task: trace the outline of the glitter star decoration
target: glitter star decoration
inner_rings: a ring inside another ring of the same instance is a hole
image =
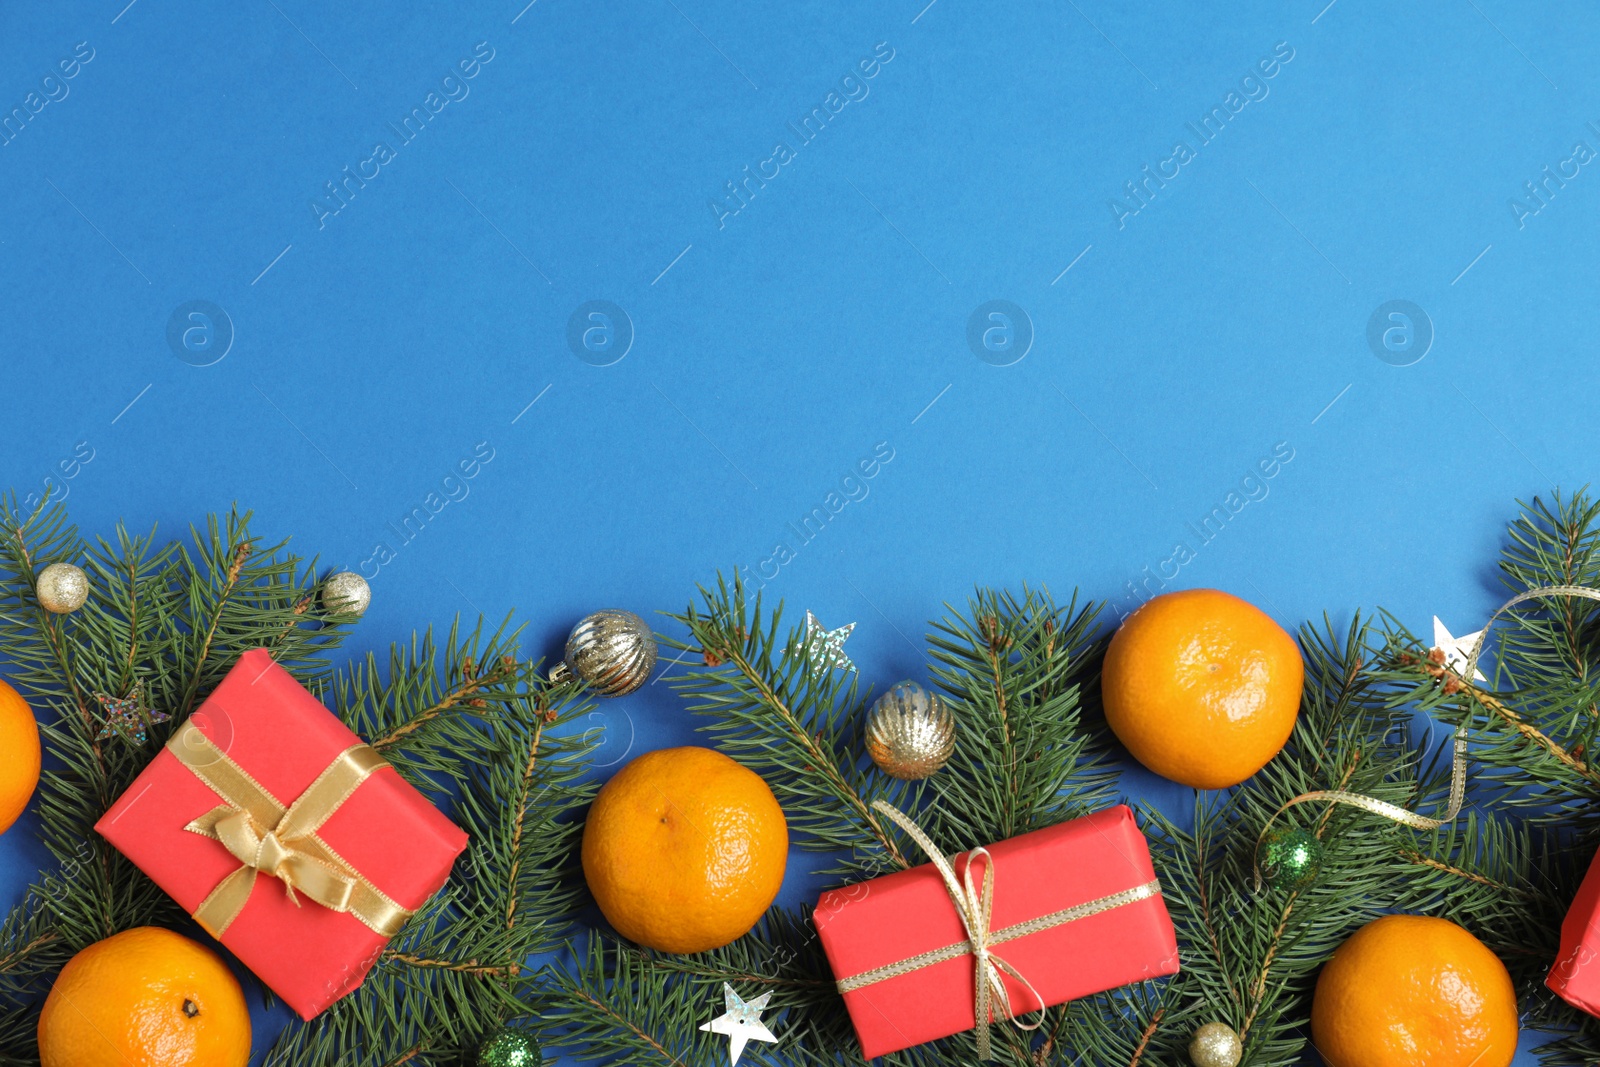
[[[100,693],[93,694],[94,698],[100,705],[105,721],[96,739],[104,740],[116,735],[141,745],[146,742],[148,725],[167,721],[171,717],[163,712],[148,708],[144,705],[143,682],[135,684],[127,696],[116,698]]]
[[[857,669],[842,648],[856,625],[854,621],[834,630],[829,630],[808,610],[805,619],[804,646],[811,651],[817,661],[815,669],[817,673],[832,667],[852,671]]]
[[[777,1040],[760,1018],[772,994],[771,990],[747,1002],[740,997],[729,984],[724,983],[725,1013],[712,1021],[701,1025],[698,1030],[726,1035],[730,1038],[730,1054],[732,1067],[736,1066],[747,1043],[752,1040],[775,1044]]]
[[[1434,647],[1444,653],[1446,666],[1458,674],[1465,670],[1473,648],[1484,631],[1480,630],[1457,638],[1451,635],[1449,631],[1438,617],[1434,615]],[[1481,672],[1474,668],[1472,681],[1482,682],[1487,680]]]

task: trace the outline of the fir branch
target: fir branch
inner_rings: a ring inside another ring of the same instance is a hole
[[[720,577],[715,591],[700,589],[702,606],[690,605],[683,614],[671,616],[689,630],[690,642],[668,640],[669,646],[700,657],[703,666],[691,666],[669,679],[693,712],[716,718],[706,728],[727,752],[760,774],[774,790],[802,848],[852,853],[844,871],[875,870],[883,864],[898,870],[911,865],[898,839],[871,806],[881,796],[896,801],[907,789],[863,768],[855,722],[858,705],[855,673],[836,670],[807,644],[802,627],[780,631],[782,606],[764,617],[760,595],[748,603],[742,581],[736,577],[732,588]]]
[[[603,1058],[622,1067],[690,1067],[699,1005],[692,1000],[690,984],[671,982],[668,976],[652,968],[649,959],[602,938],[593,938],[574,967],[552,972],[540,1015],[553,1029],[546,1036],[546,1046],[563,1050],[578,1060]]]
[[[533,664],[517,659],[516,644],[522,633],[508,618],[486,636],[481,621],[464,634],[458,621],[452,625],[441,650],[429,629],[391,648],[387,669],[380,669],[374,652],[334,676],[331,705],[336,713],[417,787],[439,794],[446,782],[458,784],[474,772],[461,754],[493,747],[496,731],[525,716],[528,687],[537,683]]]
[[[409,966],[423,969],[440,968],[481,977],[508,978],[519,977],[523,969],[522,965],[517,963],[486,965],[474,958],[465,960],[431,959],[387,949],[381,957],[381,961],[392,961]]]
[[[38,1067],[39,1057],[36,1041],[38,1012],[37,1006],[11,1007],[0,1004],[0,1067]]]
[[[1106,643],[1095,624],[1098,605],[1078,606],[1076,595],[1065,607],[1055,605],[1048,592],[1024,589],[1021,599],[1007,592],[977,590],[965,615],[953,611],[934,626],[929,638],[933,681],[949,695],[958,722],[957,749],[946,769],[930,780],[936,803],[921,816],[925,827],[947,852],[988,844],[1093,811],[1112,802],[1116,770],[1110,759],[1112,741],[1096,706],[1087,720],[1085,695],[1098,698],[1098,665]]]
[[[1396,620],[1389,618],[1382,666],[1390,683],[1408,689],[1421,710],[1470,733],[1477,793],[1546,826],[1573,825],[1586,836],[1600,835],[1600,769],[1589,761],[1600,732],[1600,669],[1600,604],[1584,598],[1556,597],[1530,601],[1503,615],[1491,637],[1494,655],[1483,660],[1483,669],[1493,675],[1487,683],[1462,678]],[[1581,490],[1567,498],[1557,492],[1549,505],[1535,498],[1511,524],[1499,565],[1503,581],[1510,593],[1557,585],[1600,587],[1600,503]]]
[[[1162,1018],[1165,1014],[1165,1009],[1158,1009],[1153,1016],[1141,1034],[1133,1055],[1129,1062],[1129,1067],[1138,1067],[1144,1055],[1157,1031]]]

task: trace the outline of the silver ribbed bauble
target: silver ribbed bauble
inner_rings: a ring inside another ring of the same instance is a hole
[[[604,609],[586,616],[572,631],[565,646],[564,662],[557,664],[550,672],[550,682],[559,684],[574,676],[600,696],[611,697],[632,693],[648,682],[657,662],[657,644],[649,625],[639,616],[626,610]]]
[[[1238,1034],[1229,1025],[1219,1022],[1212,1022],[1203,1025],[1197,1029],[1191,1040],[1188,1052],[1195,1067],[1236,1067],[1242,1056],[1242,1043]]]
[[[875,702],[869,712],[866,727],[867,752],[880,769],[894,778],[913,780],[929,777],[943,767],[953,753],[955,745],[955,719],[942,698],[913,681],[903,681],[893,686]]]
[[[87,575],[80,567],[66,563],[54,563],[45,567],[37,577],[37,594],[40,605],[51,613],[64,614],[76,611],[85,603],[90,590]]]
[[[355,572],[343,571],[331,575],[325,580],[321,594],[323,609],[336,614],[363,614],[371,603],[371,588],[364,577]]]

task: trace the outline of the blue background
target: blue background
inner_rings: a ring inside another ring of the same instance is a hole
[[[1575,142],[1600,148],[1600,17],[1586,4],[1466,0],[1398,6],[1363,0],[1138,5],[1097,0],[983,6],[968,0],[756,5],[710,0],[474,0],[432,12],[277,0],[68,2],[0,11],[0,113],[23,107],[0,148],[0,315],[10,413],[0,477],[26,495],[55,478],[86,531],[157,522],[170,534],[237,500],[303,552],[373,575],[375,599],[353,648],[377,647],[456,614],[522,612],[545,653],[591,608],[678,609],[720,568],[746,567],[773,594],[833,625],[859,623],[846,649],[875,687],[921,674],[924,623],[978,584],[1044,583],[1133,607],[1131,583],[1223,587],[1257,602],[1285,624],[1382,603],[1423,634],[1436,613],[1460,635],[1499,602],[1491,566],[1515,498],[1587,482],[1600,429],[1592,415],[1598,167],[1572,162]],[[605,759],[691,738],[693,725],[663,684],[597,712]],[[1207,543],[1190,530],[1277,447],[1291,455]],[[0,842],[0,904],[17,895],[42,855],[25,824]],[[998,353],[968,344],[973,310],[996,298],[1022,309]],[[599,353],[568,345],[569,317],[595,299],[621,308]],[[1395,298],[1420,307],[1396,353],[1368,341],[1369,317]],[[1125,189],[1183,140],[1195,155],[1141,203]],[[325,190],[383,140],[395,155],[337,202]],[[199,332],[169,345],[168,319],[195,299],[222,308]],[[836,490],[849,501],[809,543],[789,528]],[[408,144],[390,129],[433,92],[447,101]],[[391,528],[433,493],[448,501],[408,543]],[[82,41],[94,56],[69,81],[40,84]],[[741,201],[722,199],[746,166],[777,173]],[[869,480],[843,481],[882,441],[893,457]],[[1179,801],[1182,791],[1130,771],[1129,791]],[[817,106],[829,121],[807,144],[787,126]],[[1230,116],[1208,144],[1188,127],[1217,106]],[[493,454],[470,481],[444,481],[477,447]],[[817,885],[795,868],[784,899],[811,899]],[[483,41],[474,78],[441,83]],[[874,50],[893,59],[840,86]]]

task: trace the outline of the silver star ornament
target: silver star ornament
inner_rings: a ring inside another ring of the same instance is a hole
[[[829,668],[836,668],[852,671],[857,669],[842,648],[856,625],[854,621],[834,630],[829,630],[808,610],[805,621],[804,647],[812,652],[817,661],[816,669],[819,673]]]
[[[1483,632],[1482,630],[1454,638],[1436,615],[1433,619],[1434,627],[1434,646],[1444,653],[1446,666],[1458,674],[1465,671],[1473,648]],[[1482,682],[1487,680],[1481,672],[1474,668],[1472,681]]]
[[[772,994],[771,990],[747,1002],[740,997],[729,984],[724,983],[726,1013],[697,1028],[702,1031],[727,1035],[730,1039],[731,1065],[736,1066],[747,1043],[752,1040],[775,1044],[777,1040],[760,1018]]]

